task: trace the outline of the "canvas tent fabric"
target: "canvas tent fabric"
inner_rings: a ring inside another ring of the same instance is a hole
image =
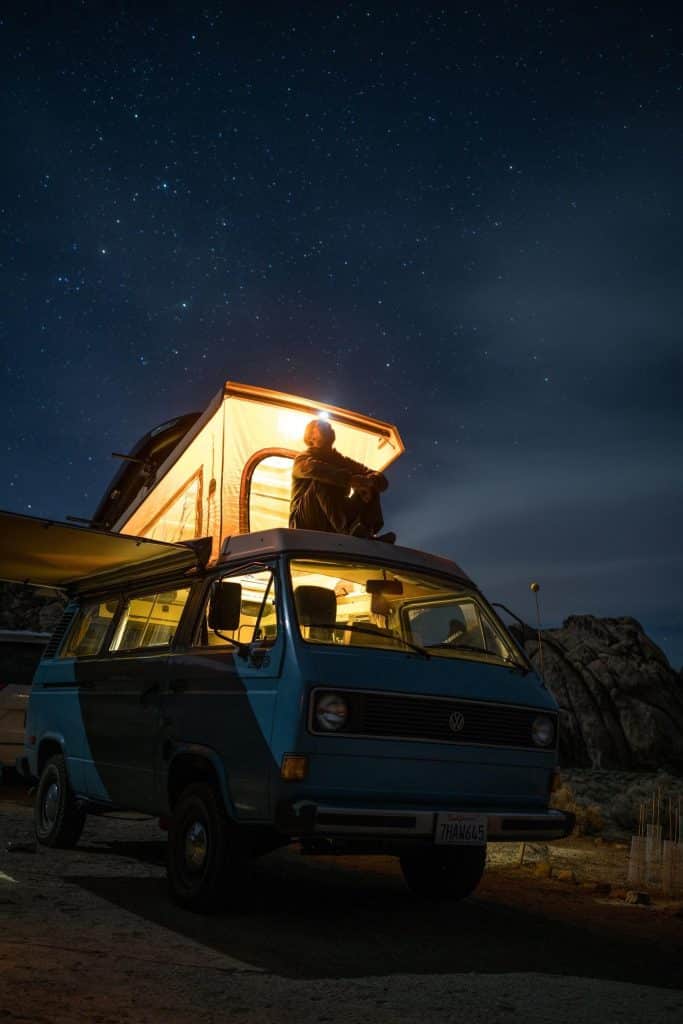
[[[204,560],[200,545],[192,547],[162,543],[152,540],[90,529],[8,512],[0,512],[0,580],[75,592],[115,583],[118,577],[149,579],[199,566]]]
[[[140,536],[175,542],[206,535],[212,538],[212,558],[217,558],[223,537],[253,530],[287,526],[292,459],[302,449],[305,424],[322,414],[334,426],[337,448],[343,453],[377,471],[384,471],[405,449],[395,426],[345,409],[321,405],[309,399],[227,381],[207,409],[157,471],[155,480],[141,490],[113,528]]]

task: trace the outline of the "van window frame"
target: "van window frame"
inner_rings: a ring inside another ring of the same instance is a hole
[[[121,591],[114,624],[111,630],[111,635],[106,638],[108,642],[105,656],[115,658],[119,656],[127,657],[165,654],[175,649],[176,643],[192,599],[195,580],[176,580],[158,582],[152,589],[149,585]],[[172,640],[164,644],[131,647],[111,650],[110,646],[118,629],[126,606],[134,599],[152,595],[157,595],[171,589],[187,589],[189,592],[181,613],[175,633]]]
[[[83,661],[100,660],[109,654],[109,646],[122,609],[122,595],[119,591],[112,593],[104,593],[100,595],[85,594],[78,602],[71,621],[53,657],[58,661]],[[82,655],[73,654],[69,655],[63,653],[84,607],[108,601],[116,601],[116,606],[109,624],[103,636],[98,652],[94,654]]]
[[[368,644],[351,647],[331,641],[317,640],[313,641],[303,636],[296,609],[294,593],[295,589],[291,569],[291,563],[318,559],[327,561],[342,560],[338,554],[303,551],[289,553],[283,561],[285,569],[283,575],[291,608],[291,633],[294,640],[308,647],[333,647],[337,653],[368,651],[388,653],[405,653],[403,646],[381,647]],[[471,582],[438,570],[396,562],[396,568],[425,574],[445,583],[456,584],[463,592],[478,607],[481,618],[486,618],[496,634],[502,638],[504,644],[510,651],[511,658],[521,667],[527,669],[531,667],[526,657],[502,622],[479,589]],[[510,667],[511,662],[499,655],[486,651],[485,657],[470,651],[453,660],[474,662],[500,667]],[[363,557],[363,564],[383,566],[388,565],[390,560],[373,557]],[[402,624],[405,606],[400,612]],[[344,560],[353,562],[353,558],[349,557]],[[421,603],[416,598],[414,603]]]
[[[283,576],[280,570],[281,559],[277,557],[271,560],[252,560],[234,565],[214,566],[211,574],[206,576],[202,582],[202,586],[197,588],[198,597],[196,601],[197,606],[185,648],[202,653],[224,653],[230,649],[236,649],[229,643],[214,645],[202,644],[198,642],[199,633],[213,583],[221,579],[226,579],[232,576],[246,573],[251,570],[260,571],[270,570],[275,588],[275,606],[277,622],[277,632],[275,641],[269,649],[274,650],[283,639],[286,632],[282,598],[282,582]],[[247,646],[258,647],[260,641],[252,640]]]
[[[453,649],[456,656],[463,660],[480,661],[490,665],[490,658],[498,659],[495,664],[502,662],[508,665],[510,657],[517,657],[518,649],[509,642],[506,633],[502,632],[495,618],[494,619],[476,591],[467,592],[464,599],[470,602],[477,609],[484,647],[479,653],[470,648],[463,649],[463,654],[457,655],[457,643]],[[414,640],[412,633],[412,627],[408,618],[410,610],[416,606],[425,609],[431,607],[444,607],[444,603],[435,598],[428,600],[414,599],[404,605],[400,611],[401,622],[405,632]],[[486,647],[487,641],[484,628],[486,623],[500,644],[509,651],[507,657]],[[430,650],[428,644],[425,649]]]

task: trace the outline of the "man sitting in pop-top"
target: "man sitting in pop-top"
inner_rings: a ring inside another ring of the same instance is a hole
[[[293,467],[289,527],[340,533],[392,543],[397,539],[393,532],[377,535],[384,524],[379,495],[389,486],[386,477],[343,455],[334,448],[335,433],[328,421],[320,419],[309,422],[304,433],[305,451],[296,456]]]

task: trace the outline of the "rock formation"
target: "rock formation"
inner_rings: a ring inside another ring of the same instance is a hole
[[[26,630],[51,633],[61,616],[65,601],[64,597],[58,592],[42,591],[18,584],[0,583],[0,629],[9,630]]]
[[[545,681],[561,706],[561,762],[563,766],[629,769],[666,769],[678,772],[683,771],[683,678],[670,665],[665,655],[647,636],[634,618],[599,618],[588,615],[576,615],[566,619],[561,628],[542,630]],[[515,630],[538,671],[541,665],[536,631],[528,628]]]

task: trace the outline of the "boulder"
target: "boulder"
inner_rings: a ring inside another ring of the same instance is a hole
[[[663,652],[645,633],[641,625],[632,617],[600,618],[589,615],[574,615],[566,619],[561,628],[542,630],[542,660],[545,680],[561,707],[560,763],[566,767],[589,767],[605,769],[668,769],[679,773],[683,767],[683,684],[681,674],[672,668]],[[541,658],[536,630],[526,627],[515,630],[537,670],[541,670]]]
[[[43,590],[18,584],[0,583],[0,629],[9,630],[24,630],[51,633],[61,617],[65,602],[65,598],[59,592]]]

